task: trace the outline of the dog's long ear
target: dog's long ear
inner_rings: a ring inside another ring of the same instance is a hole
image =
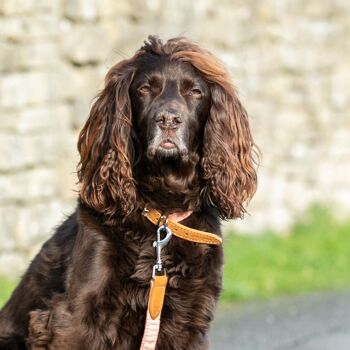
[[[88,119],[79,136],[78,149],[81,157],[78,169],[78,176],[80,183],[80,197],[83,202],[90,207],[105,215],[108,222],[116,213],[125,217],[133,211],[136,200],[136,190],[132,172],[132,161],[131,157],[132,149],[131,131],[132,127],[131,108],[129,93],[129,88],[135,71],[133,59],[122,61],[111,68],[106,77],[104,88],[95,99]]]
[[[219,84],[211,83],[212,105],[205,127],[204,134],[204,152],[202,160],[202,165],[205,183],[204,194],[206,200],[213,205],[218,208],[220,215],[223,219],[242,217],[245,211],[243,204],[252,197],[256,189],[257,180],[254,157],[255,153],[255,147],[253,141],[246,111],[239,100],[233,86],[229,82]]]
[[[222,219],[242,217],[245,212],[244,203],[252,197],[256,190],[257,180],[255,165],[255,159],[259,155],[252,138],[247,113],[238,98],[237,94],[228,74],[219,60],[207,51],[185,38],[180,38],[170,41],[174,52],[172,56],[182,61],[190,62],[205,78],[210,83],[212,103],[204,131],[202,166],[204,179],[204,185],[202,193],[204,200],[217,208]]]

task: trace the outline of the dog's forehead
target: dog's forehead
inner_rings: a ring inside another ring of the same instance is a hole
[[[187,77],[195,77],[200,76],[196,71],[196,69],[192,66],[190,62],[180,61],[182,60],[172,58],[168,55],[146,55],[142,60],[138,70],[137,75],[142,76],[146,76],[148,77],[154,74],[161,74],[166,77],[176,78]]]

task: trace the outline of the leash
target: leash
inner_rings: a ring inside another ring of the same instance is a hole
[[[192,211],[171,214],[167,217],[156,210],[145,208],[142,213],[148,220],[157,226],[157,240],[153,242],[156,252],[156,261],[153,267],[148,304],[144,333],[141,345],[140,350],[155,350],[160,328],[160,321],[165,295],[168,278],[161,257],[161,251],[169,242],[173,235],[188,241],[199,243],[218,245],[222,244],[222,238],[215,234],[193,229],[177,222],[182,221],[193,213]],[[161,234],[165,234],[165,237],[161,239]]]

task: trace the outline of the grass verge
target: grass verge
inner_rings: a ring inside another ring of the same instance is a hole
[[[3,306],[11,294],[13,289],[14,289],[15,285],[18,282],[14,282],[14,281],[2,276],[0,276],[0,308]]]
[[[233,234],[228,235],[224,242],[225,252],[224,281],[224,289],[222,295],[222,300],[227,301],[269,298],[280,295],[303,293],[317,290],[346,288],[350,286],[350,221],[339,223],[327,211],[319,208],[313,208],[306,217],[304,222],[296,224],[288,235],[281,237],[268,232],[260,236],[241,236]]]

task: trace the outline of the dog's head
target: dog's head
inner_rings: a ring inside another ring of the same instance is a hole
[[[97,97],[92,107],[89,119],[80,133],[78,147],[81,157],[78,174],[81,185],[80,196],[84,203],[110,218],[116,214],[126,216],[133,212],[142,193],[139,192],[140,173],[151,163],[163,168],[166,163],[172,169],[177,168],[177,174],[185,173],[190,163],[195,174],[185,176],[195,178],[200,187],[198,194],[202,201],[217,207],[221,218],[233,218],[242,216],[245,211],[243,205],[254,194],[256,187],[256,174],[254,164],[255,149],[246,112],[239,100],[227,72],[218,60],[208,52],[185,38],[176,38],[169,40],[164,44],[156,37],[150,37],[148,42],[131,58],[122,61],[111,68],[106,77],[105,87]],[[183,183],[190,184],[188,177]],[[175,178],[176,174],[171,174],[170,178]]]
[[[152,54],[141,56],[139,68],[136,72],[130,88],[130,93],[134,125],[146,150],[147,157],[151,160],[155,157],[159,159],[174,158],[186,159],[192,153],[197,151],[205,122],[210,108],[211,97],[209,84],[201,74],[188,62],[183,62],[160,53],[159,55]]]

